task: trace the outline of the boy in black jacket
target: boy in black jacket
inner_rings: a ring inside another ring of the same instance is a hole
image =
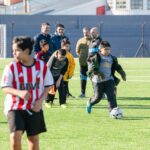
[[[115,76],[115,71],[117,71],[121,76],[124,81],[126,80],[126,75],[121,66],[119,65],[116,57],[111,55],[110,52],[110,44],[106,41],[102,41],[101,44],[101,52],[94,53],[90,53],[89,58],[88,56],[89,69],[88,73],[90,76],[93,86],[94,90],[94,94],[87,103],[86,109],[88,113],[91,113],[92,106],[99,102],[101,100],[104,93],[106,94],[108,99],[109,108],[110,112],[113,108],[117,107],[116,96],[115,92],[116,86],[119,82],[120,80],[116,77]]]
[[[49,93],[48,92],[48,97],[47,97],[45,105],[46,107],[50,107],[51,104],[52,106],[55,97],[55,93],[58,88],[59,96],[59,102],[61,107],[64,108],[66,107],[66,97],[65,93],[63,77],[66,71],[67,71],[68,65],[68,59],[66,57],[66,50],[62,49],[58,49],[60,50],[57,50],[55,54],[51,56],[47,64],[47,65],[51,72],[54,79],[54,86],[52,86]]]

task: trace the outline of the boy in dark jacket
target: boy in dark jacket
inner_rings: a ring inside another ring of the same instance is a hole
[[[118,63],[117,58],[111,55],[110,52],[110,44],[106,41],[102,41],[101,44],[101,52],[95,53],[91,53],[88,59],[91,70],[90,69],[91,75],[91,80],[93,85],[94,91],[94,96],[91,97],[87,103],[86,109],[88,113],[91,113],[92,106],[96,104],[101,100],[104,93],[107,95],[108,102],[110,112],[113,108],[117,107],[117,104],[115,90],[116,85],[119,83],[119,79],[114,76],[116,70],[119,73],[124,81],[126,80],[126,75],[122,68]]]
[[[64,86],[63,77],[67,70],[68,66],[68,59],[66,57],[66,50],[62,49],[58,49],[60,50],[57,50],[55,54],[51,56],[47,64],[47,65],[51,72],[54,79],[54,88],[55,89],[50,89],[50,93],[49,91],[48,96],[46,100],[45,106],[50,108],[53,103],[55,97],[55,93],[58,88],[59,96],[59,102],[61,107],[64,108],[66,107],[66,98]],[[51,87],[52,88],[53,88],[53,86]]]

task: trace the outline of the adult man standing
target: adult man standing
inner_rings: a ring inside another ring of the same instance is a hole
[[[56,30],[53,37],[52,36],[53,50],[55,51],[61,48],[61,41],[64,39],[69,39],[66,35],[65,37],[64,30],[65,28],[63,24],[57,24],[56,26]]]
[[[81,95],[78,97],[83,98],[85,97],[85,93],[87,81],[87,76],[86,72],[88,71],[87,58],[88,57],[89,45],[91,40],[90,33],[90,29],[88,27],[84,27],[83,30],[83,37],[78,40],[76,46],[76,54],[77,54],[79,58],[80,70],[80,74],[81,90]]]
[[[89,53],[98,52],[99,51],[99,47],[102,40],[98,31],[97,27],[93,27],[93,29],[92,27],[90,31],[91,37],[92,38],[90,43],[89,46]]]
[[[53,47],[51,37],[49,33],[50,31],[50,24],[46,22],[47,23],[42,23],[41,26],[41,32],[39,34],[35,35],[34,39],[35,41],[34,47],[33,48],[35,56],[39,51],[41,51],[40,45],[40,41],[43,40],[47,41],[49,45],[49,50],[48,51],[50,54],[50,56],[53,52]]]

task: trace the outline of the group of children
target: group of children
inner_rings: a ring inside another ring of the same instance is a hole
[[[70,52],[70,43],[68,39],[63,39],[61,42],[61,48],[57,50],[50,56],[48,52],[49,46],[46,40],[41,40],[40,43],[41,51],[36,54],[36,59],[31,56],[32,51],[34,42],[32,38],[24,36],[20,36],[13,39],[12,44],[13,53],[15,60],[8,65],[4,70],[1,82],[2,91],[6,92],[5,107],[5,113],[7,114],[9,127],[10,127],[10,133],[11,149],[21,149],[21,138],[24,131],[28,132],[27,133],[27,138],[29,146],[29,149],[39,149],[39,140],[38,136],[41,132],[45,132],[46,130],[42,108],[42,102],[45,98],[45,104],[48,108],[52,105],[55,97],[56,90],[58,89],[59,95],[59,102],[61,107],[64,108],[66,107],[66,97],[68,93],[69,95],[68,80],[73,77],[75,66],[75,62],[73,57]],[[107,95],[109,106],[110,111],[117,106],[116,95],[116,87],[120,80],[114,75],[116,70],[121,76],[123,80],[126,80],[126,75],[122,68],[118,63],[117,58],[110,54],[110,44],[106,41],[101,41],[101,46],[98,51],[89,53],[88,62],[89,69],[88,70],[88,74],[92,82],[93,87],[94,91],[94,96],[91,97],[87,103],[86,109],[88,113],[91,113],[92,107],[100,101],[104,93]]]
[[[58,88],[59,96],[59,102],[61,107],[64,108],[66,107],[66,98],[70,96],[72,96],[69,91],[68,80],[71,79],[74,74],[75,65],[75,61],[73,56],[70,52],[70,42],[68,39],[64,38],[61,42],[61,49],[56,50],[51,56],[49,52],[48,53],[49,47],[49,43],[45,40],[41,40],[40,43],[41,51],[40,51],[36,54],[36,58],[43,60],[47,65],[51,72],[54,79],[54,85],[50,87],[50,90],[46,99],[45,100],[45,105],[48,109],[49,108],[53,105],[53,103],[55,96],[56,91]]]

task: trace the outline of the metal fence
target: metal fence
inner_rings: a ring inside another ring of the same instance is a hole
[[[102,39],[110,41],[112,53],[113,54],[119,57],[150,57],[150,16],[146,15],[146,16],[94,16],[61,16],[35,15],[0,15],[0,24],[6,24],[7,32],[7,39],[6,43],[7,47],[7,51],[6,56],[11,58],[11,41],[13,36],[22,35],[28,35],[33,37],[36,34],[40,32],[40,26],[42,22],[49,22],[51,25],[51,33],[53,34],[55,31],[55,26],[57,23],[61,23],[65,25],[65,34],[70,38],[71,44],[71,50],[74,56],[76,56],[75,52],[75,48],[77,40],[82,37],[82,28],[85,26],[92,27],[96,26],[100,29]]]

